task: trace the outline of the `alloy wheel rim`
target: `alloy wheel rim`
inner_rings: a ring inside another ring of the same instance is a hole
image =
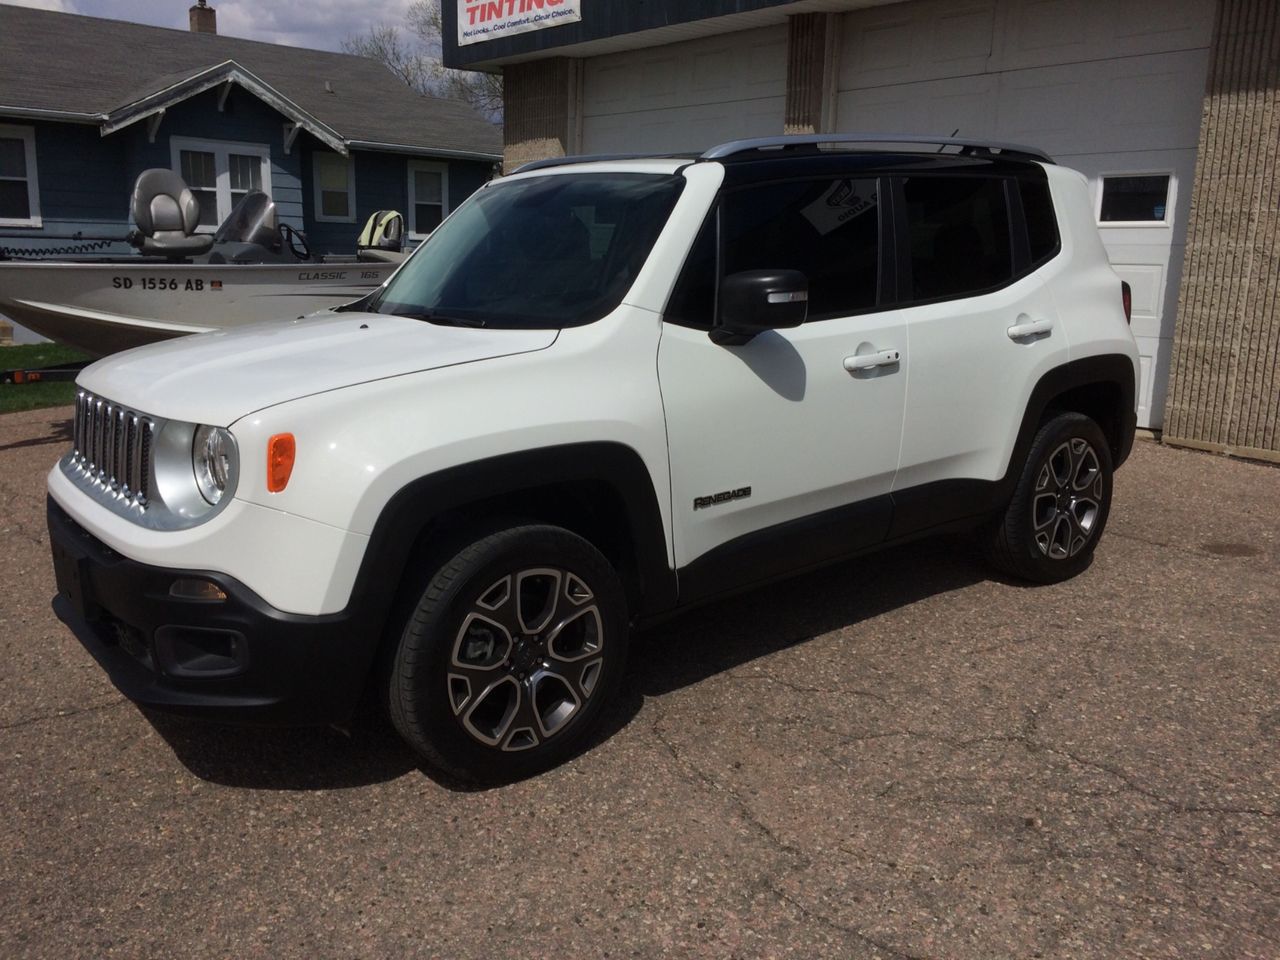
[[[575,721],[596,689],[603,664],[604,633],[603,620],[594,593],[582,578],[560,567],[527,568],[500,578],[479,594],[465,614],[452,646],[445,690],[454,715],[472,738],[487,746],[512,751],[531,749],[561,734]]]
[[[1102,470],[1096,450],[1086,439],[1075,437],[1062,442],[1043,462],[1037,477],[1032,506],[1033,537],[1040,554],[1052,560],[1066,560],[1078,555],[1091,540],[1095,532],[1103,500],[1104,486]]]

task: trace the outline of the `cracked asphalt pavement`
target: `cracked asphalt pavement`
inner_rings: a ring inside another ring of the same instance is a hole
[[[44,474],[67,444],[66,410],[0,416],[0,757],[0,957],[729,957],[952,958],[1280,957],[1280,470],[1142,443],[1118,477],[1111,523],[1092,569],[1066,585],[1031,588],[992,579],[962,539],[920,542],[700,609],[636,638],[624,690],[594,747],[561,769],[509,787],[471,792],[432,776],[383,728],[264,732],[150,717],[124,701],[48,609],[53,582],[44,529]]]

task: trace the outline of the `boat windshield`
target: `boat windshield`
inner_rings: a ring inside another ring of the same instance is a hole
[[[279,242],[276,208],[271,198],[261,191],[248,192],[235,206],[214,235],[214,243],[250,243],[269,247]]]
[[[570,173],[493,183],[472,196],[432,234],[367,307],[381,313],[412,316],[435,323],[506,328],[557,328],[593,323],[615,308],[630,287],[676,202],[684,182],[680,176],[627,173]]]

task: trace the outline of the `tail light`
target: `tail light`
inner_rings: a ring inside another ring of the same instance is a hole
[[[1130,283],[1122,281],[1122,298],[1123,306],[1126,322],[1131,325],[1132,311],[1132,293]]]

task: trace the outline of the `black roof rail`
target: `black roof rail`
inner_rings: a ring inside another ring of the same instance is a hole
[[[880,145],[908,144],[913,146],[960,147],[960,154],[993,156],[1053,163],[1053,158],[1037,148],[1022,145],[944,137],[931,137],[891,134],[812,134],[751,138],[726,142],[711,148],[700,155],[699,160],[722,160],[757,151],[780,150],[797,147],[849,144]]]
[[[626,154],[577,155],[543,159],[527,162],[516,169],[511,173],[516,174],[553,167],[594,162],[621,161],[651,159],[694,159],[695,155],[691,153],[686,155],[630,153]]]

